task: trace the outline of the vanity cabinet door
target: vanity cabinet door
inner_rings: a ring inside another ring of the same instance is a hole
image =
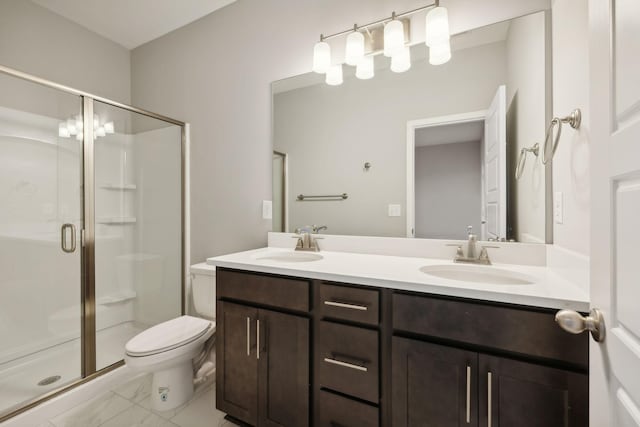
[[[499,357],[480,354],[479,358],[480,370],[479,389],[479,418],[481,427],[513,426],[526,427],[588,427],[588,375]]]
[[[307,427],[309,423],[309,392],[310,386],[309,363],[309,319],[303,317],[275,312],[268,310],[259,310],[259,380],[259,426],[278,427]]]
[[[392,343],[392,423],[393,427],[426,426],[467,426],[472,427],[478,425],[477,400],[478,357],[477,353],[410,339],[394,337]]]
[[[258,310],[251,307],[226,302],[218,301],[217,305],[218,321],[217,327],[216,356],[217,365],[216,376],[216,407],[231,416],[252,425],[257,425],[258,417],[258,361],[256,353],[256,327],[258,316]]]

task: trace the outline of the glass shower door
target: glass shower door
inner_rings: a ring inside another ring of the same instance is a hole
[[[96,368],[100,370],[122,360],[126,342],[142,330],[159,323],[179,316],[182,312],[182,280],[183,276],[182,231],[182,127],[165,121],[94,100],[95,206],[95,252]]]
[[[80,231],[83,226],[82,193],[83,130],[81,97],[6,75],[0,76],[0,344],[0,416],[81,377],[81,256]]]

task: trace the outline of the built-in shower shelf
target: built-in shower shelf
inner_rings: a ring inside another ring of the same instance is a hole
[[[100,188],[110,190],[136,190],[137,188],[138,187],[134,184],[107,184],[109,183],[100,185]]]
[[[136,218],[134,217],[106,217],[102,218],[98,218],[96,219],[96,223],[101,224],[111,224],[115,225],[120,224],[131,224],[136,223]]]

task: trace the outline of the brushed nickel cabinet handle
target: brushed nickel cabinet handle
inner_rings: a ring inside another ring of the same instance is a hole
[[[260,357],[260,322],[259,318],[256,322],[257,333],[256,346],[256,357],[259,361]]]
[[[366,367],[349,363],[330,358],[324,358],[324,361],[328,363],[337,365],[353,369],[358,370],[365,372],[369,371]]]
[[[488,384],[487,388],[488,396],[487,415],[488,413],[487,427],[491,427],[492,425],[492,373],[488,372],[487,376],[488,380]]]
[[[324,301],[325,306],[326,305],[333,306],[342,308],[346,308],[355,310],[366,311],[368,310],[367,306],[354,304],[343,303],[332,301]]]
[[[247,324],[246,322],[247,332],[246,334],[247,338],[247,356],[250,356],[250,317],[248,317],[246,318]]]
[[[466,370],[466,423],[470,423],[470,410],[471,390],[470,382],[471,380],[471,367],[467,365]]]

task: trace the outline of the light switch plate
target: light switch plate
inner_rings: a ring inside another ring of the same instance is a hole
[[[401,206],[397,204],[389,204],[388,207],[388,216],[391,217],[397,217],[401,216]]]
[[[262,205],[262,218],[265,219],[272,219],[272,201],[270,200],[263,200]]]
[[[563,224],[563,192],[555,192],[553,200],[553,210],[554,222],[557,224]]]

